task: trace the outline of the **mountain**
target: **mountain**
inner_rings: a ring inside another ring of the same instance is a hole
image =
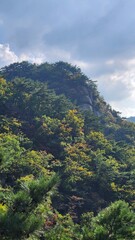
[[[106,114],[110,114],[112,117],[117,115],[117,111],[112,111],[110,105],[106,104],[104,100],[100,95],[98,91],[95,83],[82,73],[80,68],[76,67],[64,62],[58,62],[54,64],[45,63],[40,65],[32,64],[24,61],[20,63],[15,63],[5,67],[0,70],[0,75],[4,77],[8,81],[10,81],[17,77],[22,78],[31,79],[35,81],[37,80],[41,82],[46,83],[50,89],[54,89],[57,94],[63,94],[75,104],[85,110],[91,110],[94,114],[99,115]]]
[[[132,116],[132,117],[127,118],[127,120],[131,122],[135,122],[135,117]]]
[[[0,174],[0,239],[23,239],[72,240],[83,240],[90,239],[94,240],[105,239],[128,239],[133,240],[135,231],[134,203],[135,195],[135,179],[134,175],[135,169],[135,124],[121,118],[119,114],[108,105],[100,95],[94,82],[84,75],[78,67],[62,62],[52,64],[46,63],[39,65],[24,62],[20,63],[15,63],[0,69]]]

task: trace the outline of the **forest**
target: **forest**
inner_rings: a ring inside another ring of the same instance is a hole
[[[135,124],[121,117],[119,112],[115,111],[105,101],[98,91],[96,83],[90,79],[77,67],[65,62],[58,62],[53,64],[45,63],[39,65],[25,62],[11,64],[0,69],[0,240],[53,240],[135,240]]]

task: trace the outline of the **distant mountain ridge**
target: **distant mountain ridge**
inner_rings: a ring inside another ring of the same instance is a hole
[[[130,116],[132,117],[128,117],[127,120],[131,122],[134,122],[135,124],[135,116]]]

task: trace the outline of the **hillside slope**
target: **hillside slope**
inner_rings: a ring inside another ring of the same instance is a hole
[[[95,83],[82,74],[81,70],[66,63],[61,62],[54,64],[50,64],[46,63],[41,65],[30,64],[26,62],[16,63],[1,69],[0,86],[0,179],[0,239],[18,239],[77,240],[121,239],[134,240],[134,234],[135,218],[133,213],[135,194],[135,124],[123,120],[103,99],[98,92]]]

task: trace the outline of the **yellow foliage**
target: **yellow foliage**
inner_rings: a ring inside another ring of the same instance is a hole
[[[7,84],[5,79],[0,77],[0,86],[6,86]]]
[[[111,184],[111,187],[113,191],[117,191],[117,186],[113,181]]]
[[[14,117],[12,121],[15,126],[20,127],[22,124],[18,121],[20,120],[18,120],[15,118]]]
[[[0,79],[0,95],[4,95],[5,93],[5,88],[7,84],[5,79],[1,78]]]
[[[0,214],[4,214],[7,213],[8,209],[7,205],[3,204],[0,203]]]
[[[20,178],[20,181],[27,182],[28,182],[32,180],[33,180],[34,176],[31,174],[30,175],[26,175],[26,176]]]
[[[25,93],[23,95],[25,99],[25,100],[29,100],[31,96],[31,94]]]

